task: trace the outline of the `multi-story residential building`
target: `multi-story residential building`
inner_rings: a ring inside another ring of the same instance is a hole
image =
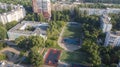
[[[112,25],[110,21],[111,20],[110,16],[109,18],[108,15],[104,14],[100,17],[101,26],[101,30],[102,28],[103,33],[110,32],[112,28]]]
[[[120,31],[115,31],[117,32],[107,32],[105,40],[105,46],[110,46],[108,45],[115,46],[120,46]]]
[[[27,36],[25,37],[32,36],[40,36],[44,38],[45,40],[47,37],[46,33],[47,35],[47,29],[49,25],[47,24],[49,23],[44,23],[29,21],[24,21],[20,23],[19,23],[8,31],[7,33],[10,40],[14,40],[20,36]]]
[[[9,11],[5,13],[0,14],[0,23],[1,21],[4,25],[5,24],[12,21],[19,21],[25,17],[26,16],[26,12],[23,6],[19,5],[11,5],[11,11]],[[6,9],[6,6],[1,6],[1,7]]]
[[[117,66],[118,67],[120,67],[120,61]]]
[[[88,14],[89,15],[102,15],[104,13],[113,13],[118,14],[120,11],[120,9],[114,8],[101,9],[93,8],[80,8],[79,7],[80,11],[84,12],[85,10]]]
[[[51,4],[50,0],[32,0],[33,6],[33,11],[36,13],[42,13],[43,15],[46,19],[50,19],[51,17]]]
[[[62,2],[58,2],[51,5],[52,10],[62,11],[63,10],[67,9],[74,10],[74,8],[79,4],[73,4],[75,3],[70,4]]]

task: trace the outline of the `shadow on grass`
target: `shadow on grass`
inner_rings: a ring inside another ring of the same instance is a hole
[[[81,63],[85,64],[87,60],[87,54],[82,52],[68,52],[64,51],[63,53],[62,51],[62,54],[60,58],[61,61],[72,63]]]
[[[81,34],[80,31],[81,33],[80,29],[81,30],[80,24],[79,26],[67,26],[65,29],[65,31],[63,37],[78,38],[79,38]]]

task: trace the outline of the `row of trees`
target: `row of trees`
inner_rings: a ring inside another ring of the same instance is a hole
[[[3,24],[0,24],[0,40],[4,40],[7,36],[7,33],[6,35],[7,31]]]
[[[29,21],[36,21],[43,22],[48,21],[44,18],[43,14],[39,13],[41,14],[32,13],[28,13],[24,19],[24,20]]]
[[[102,62],[103,64],[110,65],[110,66],[113,66],[113,67],[116,66],[118,63],[120,58],[120,47],[114,47],[114,48],[112,46],[104,47],[103,46],[99,47],[100,57],[102,58],[101,60],[102,60]],[[113,65],[115,65],[113,66]]]
[[[65,10],[61,11],[52,11],[52,15],[51,20],[56,21],[70,21],[70,11],[68,10]]]
[[[112,14],[108,15],[111,17],[111,22],[113,26],[112,30],[115,31],[116,30],[120,30],[119,26],[120,28],[120,22],[119,24],[120,20],[119,17],[120,19],[120,13],[118,14]]]
[[[0,40],[3,40],[7,38],[7,31],[17,24],[17,22],[15,21],[11,21],[13,22],[10,22],[4,25],[2,24],[0,24]]]
[[[39,47],[35,46],[32,48],[31,49],[31,53],[30,51],[28,58],[29,56],[30,62],[30,64],[31,62],[33,66],[36,67],[42,67],[43,63],[43,57],[39,52],[38,54]]]
[[[94,66],[98,66],[97,67],[101,64],[101,57],[98,55],[100,55],[99,50],[98,52],[99,47],[95,42],[89,39],[85,39],[87,40],[83,40],[85,41],[83,42],[81,50],[86,53],[87,53],[87,55],[88,59],[87,57],[88,61],[87,59],[86,62],[90,63]]]
[[[62,21],[52,21],[51,23],[50,21],[50,26],[47,33],[47,38],[48,36],[46,43],[48,48],[49,47],[54,47],[59,48],[58,44],[57,43],[58,38],[62,29],[66,24],[66,22]]]
[[[42,37],[38,36],[32,36],[28,37],[22,36],[18,38],[17,37],[15,41],[19,48],[26,50],[30,50],[31,48],[35,46],[40,47],[44,47],[45,46],[44,43],[45,45],[44,40]]]
[[[75,16],[75,20],[77,17],[78,20],[77,21],[82,24],[81,27],[82,25],[81,29],[82,27],[82,32],[84,37],[83,40],[82,49],[81,47],[82,52],[88,53],[87,54],[88,58],[87,59],[89,60],[85,60],[86,62],[92,64],[93,66],[97,66],[98,67],[102,62],[101,61],[100,52],[98,51],[99,47],[97,44],[97,40],[99,35],[101,32],[100,28],[99,30],[100,26],[99,21],[99,17],[97,16],[92,15],[90,16],[85,13],[82,13],[78,12],[78,15]],[[81,19],[78,19],[79,18]]]
[[[27,57],[28,60],[31,60],[27,63],[31,64],[30,63],[35,67],[40,67],[43,63],[43,56],[38,52],[40,48],[46,47],[45,46],[45,42],[43,38],[39,36],[32,36],[28,37],[22,36],[18,38],[15,40],[15,41],[19,48],[23,50],[25,50],[25,52],[30,52]]]

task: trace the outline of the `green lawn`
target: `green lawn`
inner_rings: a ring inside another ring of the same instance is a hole
[[[63,32],[63,37],[68,37],[77,38],[75,37],[79,38],[81,34],[80,31],[80,29],[81,31],[80,26],[73,27],[71,26],[66,26],[65,29],[64,34]]]
[[[86,63],[83,61],[87,60],[87,56],[86,58],[87,55],[85,53],[81,52],[72,52],[62,51],[60,58],[61,61],[72,63]]]
[[[1,9],[0,7],[0,13],[3,13],[7,11],[5,9]]]

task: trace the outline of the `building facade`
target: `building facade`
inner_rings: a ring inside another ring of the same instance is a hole
[[[2,24],[5,24],[12,21],[17,21],[18,22],[26,16],[26,12],[24,7],[21,5],[11,5],[10,8],[11,6],[11,11],[9,11],[5,13],[0,14],[0,22],[2,22]],[[6,4],[0,7],[3,7],[1,8],[7,9],[6,6],[7,8]]]
[[[110,46],[108,45],[115,46],[120,46],[120,31],[115,31],[117,32],[107,32],[105,40],[105,46]]]
[[[120,61],[117,66],[118,67],[120,67]]]
[[[112,28],[112,25],[110,21],[111,19],[111,18],[107,16],[109,15],[104,14],[100,17],[101,28],[103,33],[110,32]]]
[[[44,23],[29,21],[21,21],[23,22],[19,23],[8,31],[7,34],[8,34],[8,38],[11,40],[15,40],[17,38],[21,36],[27,36],[25,37],[32,36],[40,36],[44,38],[45,40],[47,36],[47,33],[48,23]],[[31,31],[31,29],[32,29],[32,30]]]
[[[51,4],[50,0],[32,0],[33,8],[34,13],[42,13],[43,15],[46,19],[50,19],[51,15]]]
[[[85,10],[88,14],[89,15],[102,15],[104,13],[111,13],[118,14],[120,11],[120,9],[114,8],[101,9],[93,8],[80,8],[79,7],[80,11],[84,12]]]

